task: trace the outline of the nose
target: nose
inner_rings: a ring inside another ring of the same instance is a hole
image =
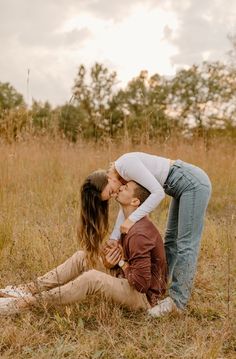
[[[123,185],[121,185],[119,189],[119,191],[122,191],[123,190],[125,186]]]

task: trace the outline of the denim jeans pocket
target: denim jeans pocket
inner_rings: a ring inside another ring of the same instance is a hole
[[[175,171],[174,171],[172,175],[169,177],[164,185],[164,186],[167,185],[167,187],[171,189],[175,188],[178,182],[182,179],[184,174],[183,174],[181,170],[177,170]]]
[[[174,197],[179,193],[179,189],[182,187],[181,184],[183,181],[185,182],[184,174],[183,174],[182,170],[176,168],[170,175],[167,179],[163,187],[166,194],[167,194]]]

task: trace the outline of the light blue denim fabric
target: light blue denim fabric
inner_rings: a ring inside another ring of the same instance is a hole
[[[165,237],[165,247],[169,271],[170,286],[169,290],[169,294],[179,308],[184,308],[187,303],[190,296],[194,277],[196,269],[198,255],[203,227],[205,213],[211,193],[211,183],[206,173],[196,166],[177,160],[171,167],[166,181],[164,185],[165,193],[173,197],[170,205],[167,225]]]

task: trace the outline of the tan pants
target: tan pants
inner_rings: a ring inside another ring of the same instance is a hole
[[[150,305],[145,294],[139,292],[130,286],[126,278],[117,278],[113,276],[115,273],[105,268],[101,259],[95,269],[88,270],[86,266],[85,253],[82,251],[78,251],[61,265],[37,279],[37,285],[40,291],[43,291],[40,296],[48,303],[53,304],[68,304],[81,301],[85,299],[87,295],[94,294],[101,294],[119,304],[130,308],[134,310],[141,309],[146,309],[150,308]]]

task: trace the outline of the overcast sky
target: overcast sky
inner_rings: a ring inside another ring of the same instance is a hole
[[[91,66],[97,61],[116,71],[121,85],[125,84],[145,68],[150,74],[159,73],[165,75],[174,75],[177,69],[207,60],[226,60],[226,52],[231,48],[227,36],[228,32],[235,32],[236,14],[236,0],[83,0],[0,0],[0,42],[1,46],[0,61],[0,82],[10,82],[24,97],[30,105],[32,98],[43,101],[48,100],[53,104],[62,104],[69,100],[74,79],[79,65]],[[29,90],[27,93],[27,74],[29,68]]]

